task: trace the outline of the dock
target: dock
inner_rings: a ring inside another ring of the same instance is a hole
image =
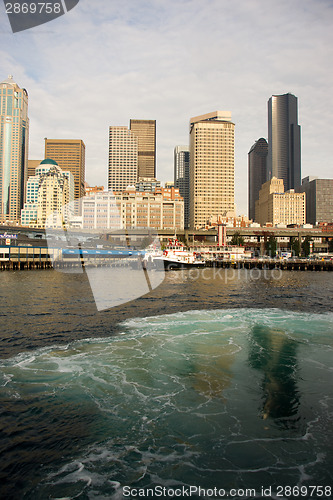
[[[14,271],[35,270],[58,269],[98,267],[131,267],[140,268],[142,265],[142,258],[134,252],[130,258],[126,252],[122,256],[120,251],[116,256],[112,254],[107,256],[101,250],[92,254],[85,254],[84,250],[72,255],[63,253],[61,248],[50,248],[43,246],[39,247],[25,246],[0,246],[0,271]],[[273,259],[265,257],[259,257],[248,259],[224,259],[218,258],[210,259],[206,259],[203,268],[242,269],[248,269],[271,270],[278,269],[284,271],[333,271],[333,260],[327,259],[317,259],[312,257],[308,259],[295,258],[289,259]],[[56,263],[54,267],[53,262]]]

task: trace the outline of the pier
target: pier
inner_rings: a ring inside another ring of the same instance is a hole
[[[14,271],[55,269],[64,269],[108,267],[125,267],[140,268],[143,264],[142,258],[139,254],[130,256],[126,255],[113,255],[105,256],[102,252],[90,254],[83,254],[80,252],[72,255],[68,254],[62,254],[62,249],[58,248],[37,247],[27,246],[0,246],[0,271]],[[213,258],[211,259],[206,259],[203,268],[222,268],[271,270],[276,269],[284,271],[333,271],[333,260],[327,259],[312,258],[304,259],[298,258],[282,259],[263,257],[258,258],[230,259]]]
[[[286,260],[264,259],[259,258],[257,259],[241,260],[237,261],[229,260],[214,260],[206,261],[205,267],[231,268],[242,269],[257,269],[270,270],[277,269],[289,271],[333,271],[333,260],[311,259],[296,259]]]

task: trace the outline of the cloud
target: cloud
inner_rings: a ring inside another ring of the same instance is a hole
[[[272,94],[291,92],[299,97],[299,122],[302,129],[303,175],[315,174],[324,177],[331,177],[332,131],[330,112],[332,105],[332,4],[329,0],[262,1],[254,0],[229,2],[225,0],[153,0],[114,2],[80,0],[79,5],[68,14],[40,28],[14,35],[2,29],[1,67],[8,73],[12,73],[18,83],[29,90],[30,156],[38,159],[43,152],[43,138],[71,137],[83,139],[86,144],[86,174],[88,182],[107,185],[108,125],[128,125],[130,118],[151,118],[157,120],[157,175],[164,181],[173,178],[173,147],[188,142],[188,124],[190,117],[218,109],[231,110],[236,126],[236,200],[239,213],[247,213],[247,154],[252,144],[261,136],[267,137],[267,101]]]

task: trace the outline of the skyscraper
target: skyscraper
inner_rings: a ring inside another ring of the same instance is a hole
[[[268,144],[265,138],[261,138],[255,142],[248,153],[248,195],[249,219],[255,219],[255,203],[259,198],[259,192],[262,186],[267,180],[267,166]]]
[[[190,122],[190,228],[197,228],[204,227],[213,219],[218,221],[219,217],[235,216],[234,189],[234,124],[231,120],[231,111],[216,111],[211,113],[192,118]]]
[[[36,169],[40,164],[42,160],[34,160],[28,159],[27,170],[27,175],[28,179],[30,176],[35,176],[35,173]]]
[[[138,138],[125,126],[109,126],[109,153],[108,176],[108,189],[111,191],[120,191],[124,190],[129,186],[134,186],[136,183],[138,175]]]
[[[308,177],[302,179],[302,184],[297,190],[297,192],[302,193],[304,192],[306,196],[306,222],[314,225],[321,222],[333,223],[333,179],[320,179],[316,177]]]
[[[179,189],[179,191],[184,200],[184,227],[187,228],[189,227],[189,179],[190,157],[189,146],[176,146],[174,150],[174,187]]]
[[[70,139],[49,139],[45,138],[45,159],[52,158],[57,163],[61,170],[71,172],[74,178],[74,197],[77,201],[85,195],[85,189],[84,185],[85,181],[85,145],[82,140]],[[76,213],[80,213],[80,206],[77,202],[76,207]]]
[[[73,205],[70,203],[71,199],[71,194],[70,189],[72,182],[72,172],[63,172],[55,162],[53,162],[48,170],[39,176],[39,182],[37,200],[37,227],[58,227],[62,227],[63,222],[67,225],[69,221],[69,217],[73,214]],[[46,159],[46,162],[52,162],[53,160]],[[58,217],[61,213],[62,217]]]
[[[301,183],[301,148],[300,127],[298,124],[298,114],[297,97],[289,93],[282,95],[275,95],[270,98],[268,102],[268,177],[270,180],[273,176],[283,180],[286,191],[290,189],[298,187]]]
[[[138,138],[138,178],[156,178],[156,120],[146,120],[130,119],[130,130]]]
[[[54,212],[62,213],[64,217],[64,222],[67,223],[69,217],[72,213],[74,197],[74,179],[72,173],[68,171],[61,171],[56,162],[51,159],[44,159],[35,170],[35,175],[28,178],[27,185],[26,201],[21,212],[21,222],[23,226],[28,226],[44,228],[46,219],[50,215]],[[55,220],[57,220],[57,214],[55,214]]]
[[[14,81],[11,75],[0,84],[0,102],[1,106],[0,111],[0,221],[19,221],[21,208],[23,207],[27,175],[28,137],[29,124],[28,117],[28,95],[26,90],[19,87]]]

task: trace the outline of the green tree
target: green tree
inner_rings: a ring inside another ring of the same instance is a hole
[[[182,242],[185,246],[187,242],[184,234],[180,234],[182,235],[177,235],[177,237],[178,241]]]
[[[312,236],[306,236],[302,244],[302,252],[305,257],[308,257],[310,254],[310,242],[313,241],[311,237]]]
[[[277,240],[275,236],[270,236],[268,240],[267,240],[265,244],[266,254],[270,256],[270,257],[274,257],[276,256],[277,246]]]
[[[241,235],[240,232],[235,232],[233,236],[232,237],[230,244],[232,245],[239,246],[244,246],[244,239]]]
[[[299,240],[297,236],[295,239],[294,237],[291,243],[291,248],[293,255],[298,257],[300,255],[301,251],[301,245]]]

